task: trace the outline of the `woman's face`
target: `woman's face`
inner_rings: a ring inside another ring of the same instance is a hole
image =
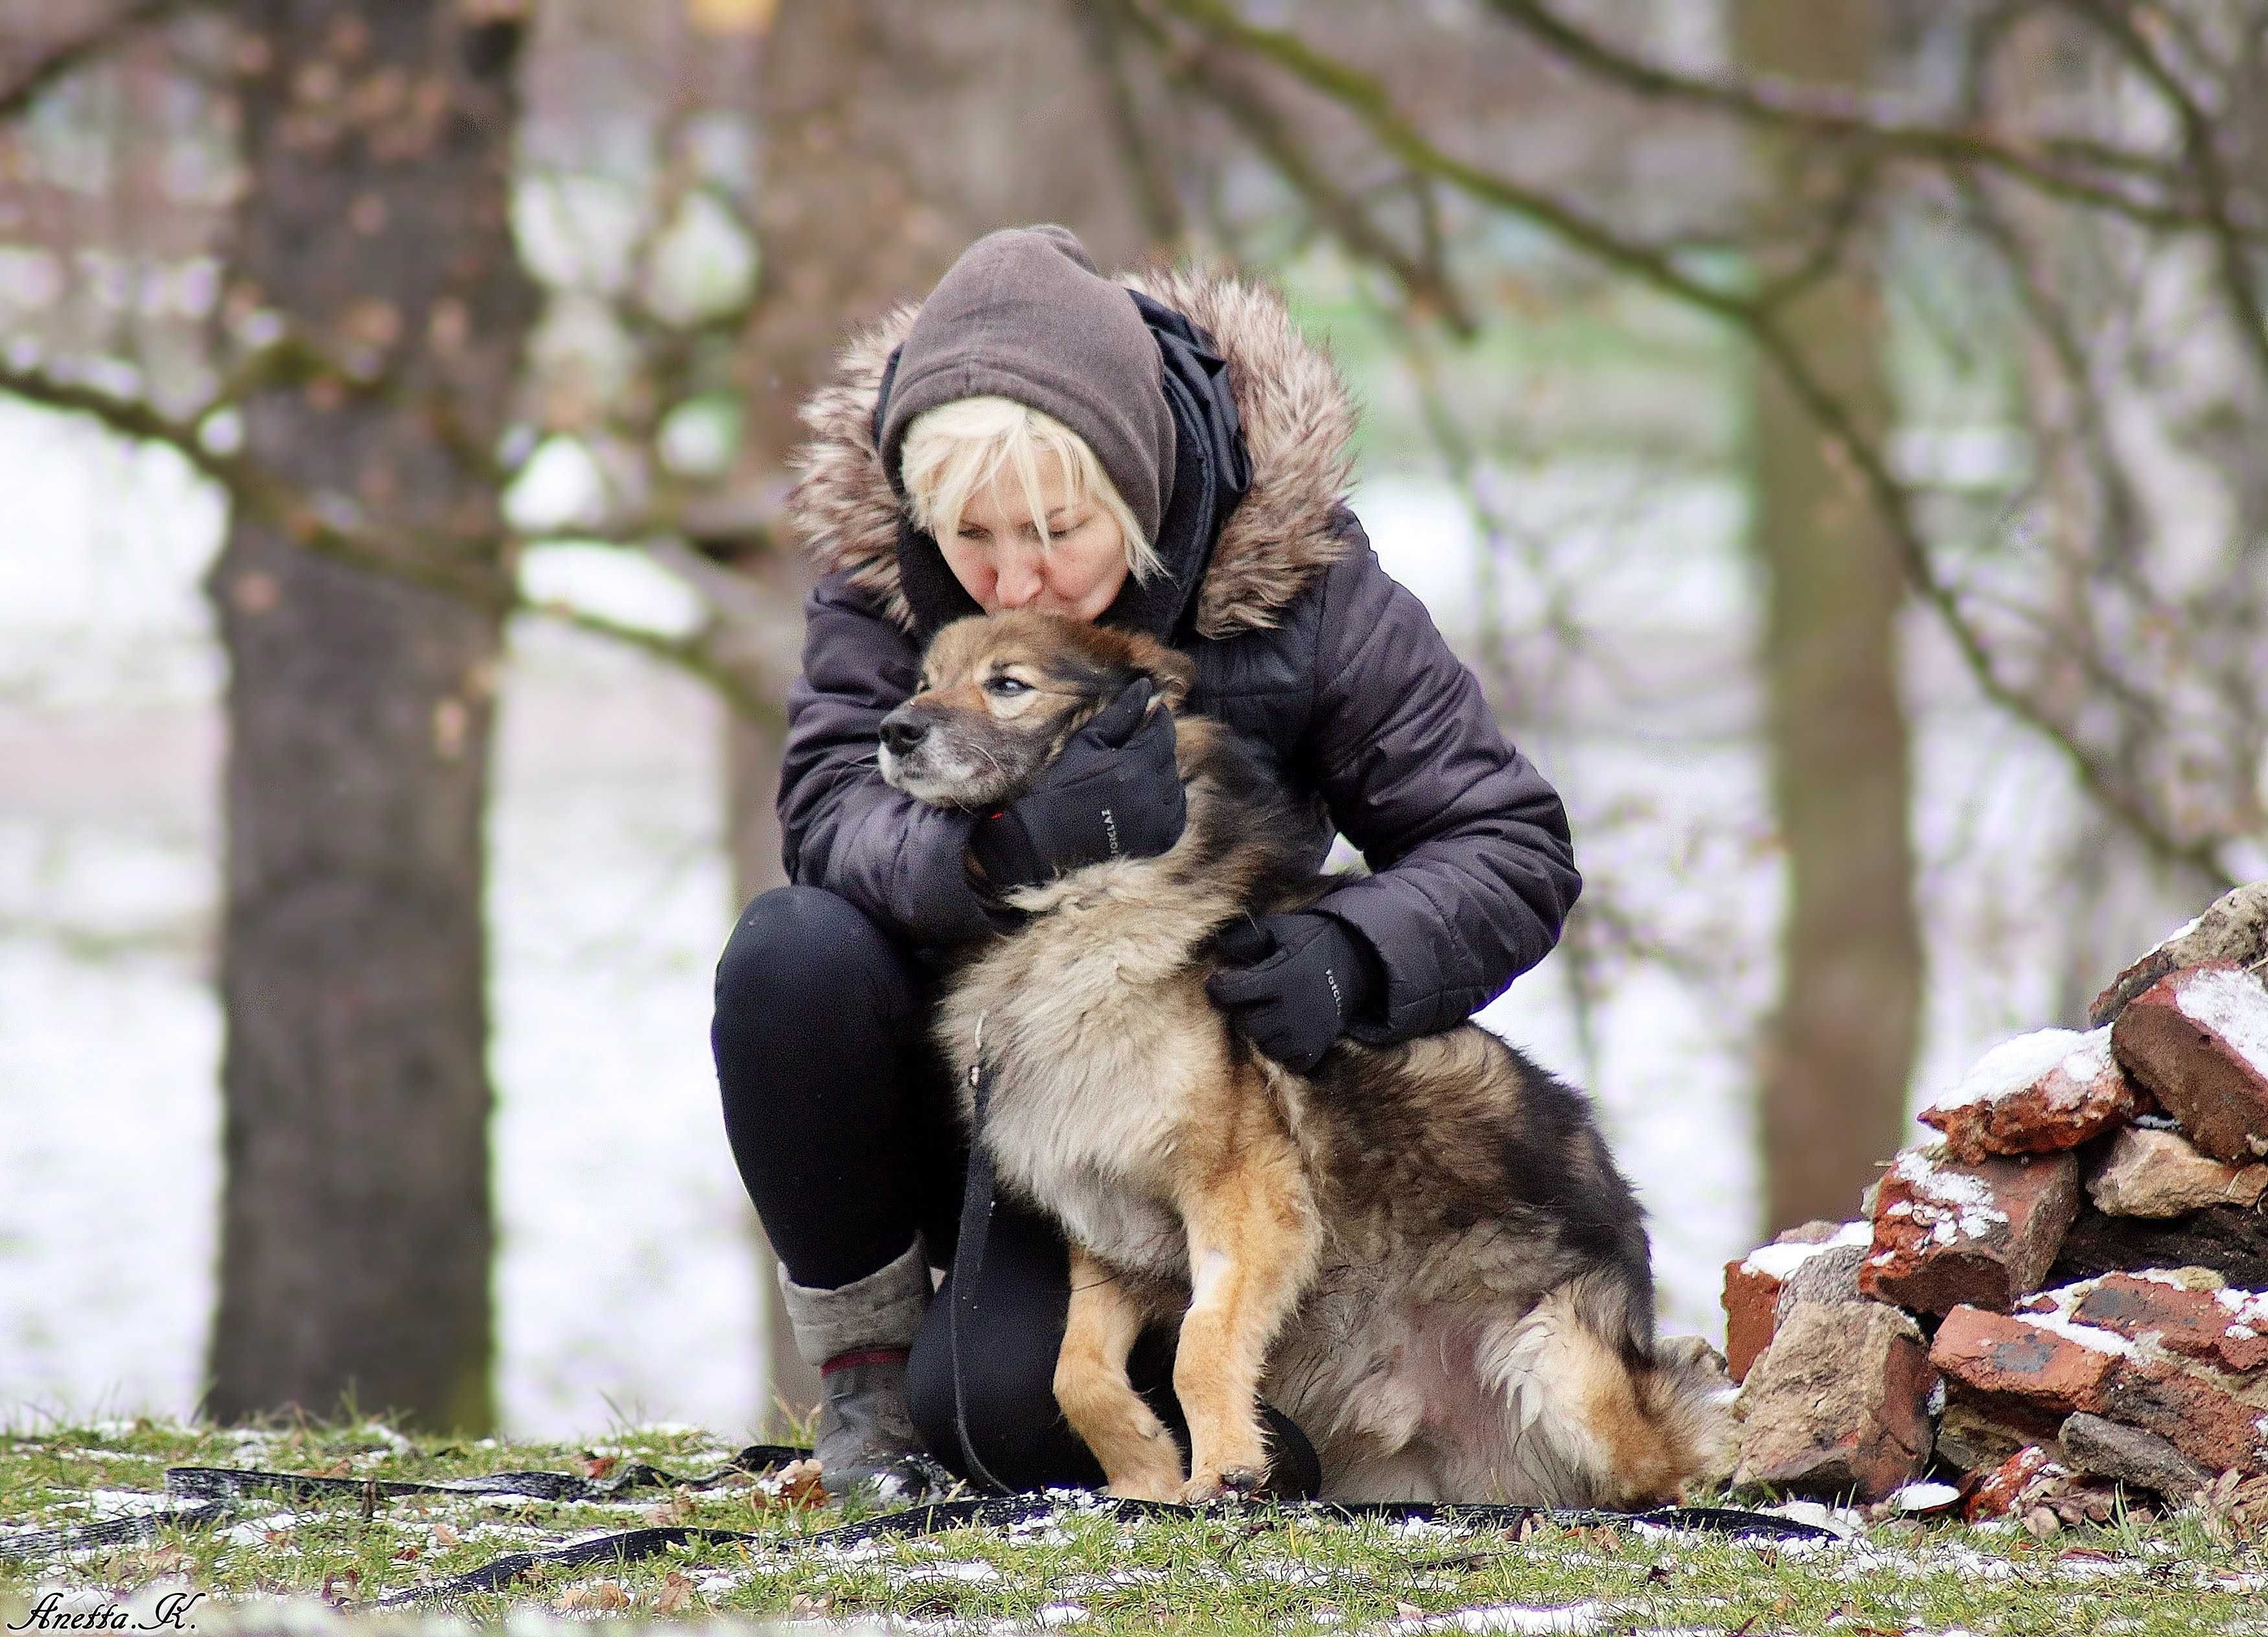
[[[964,510],[956,538],[939,542],[946,562],[963,587],[987,613],[1027,608],[1092,623],[1113,603],[1128,573],[1123,533],[1107,510],[1090,498],[1072,501],[1060,457],[1046,452],[1039,458],[1041,516],[1033,516],[1026,489],[1013,469],[1004,469],[971,496]]]

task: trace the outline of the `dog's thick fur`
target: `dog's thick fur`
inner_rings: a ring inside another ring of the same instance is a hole
[[[983,1133],[1005,1186],[1058,1218],[1072,1246],[1071,1301],[1056,1378],[1057,1397],[1122,1495],[1196,1500],[1256,1486],[1268,1466],[1256,1403],[1263,1392],[1311,1435],[1330,1498],[1494,1501],[1555,1505],[1647,1503],[1729,1467],[1730,1388],[1705,1347],[1656,1347],[1648,1250],[1638,1206],[1593,1124],[1586,1099],[1476,1025],[1385,1047],[1341,1041],[1310,1075],[1292,1073],[1245,1046],[1204,993],[1217,935],[1233,921],[1311,903],[1325,888],[1294,857],[1307,824],[1223,728],[1177,710],[1178,760],[1189,798],[1185,834],[1161,857],[1114,859],[1012,893],[1021,929],[979,951],[949,983],[936,1027],[956,1069],[981,1060],[992,1080]],[[949,625],[928,650],[920,691],[885,723],[882,773],[897,789],[936,804],[979,809],[1013,799],[1094,712],[1145,674],[1168,708],[1183,703],[1189,663],[1152,640],[1027,613]],[[1144,1327],[1181,1316],[1175,1381],[1194,1450],[1187,1476],[1174,1439],[1128,1384],[1124,1360]]]

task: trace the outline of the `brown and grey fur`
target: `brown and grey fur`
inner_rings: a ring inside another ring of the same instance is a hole
[[[1637,1201],[1610,1158],[1584,1098],[1475,1025],[1386,1047],[1341,1041],[1310,1075],[1291,1072],[1245,1046],[1205,995],[1215,938],[1231,921],[1309,902],[1323,889],[1292,851],[1303,824],[1223,729],[1184,714],[1176,732],[1189,821],[1177,845],[1157,859],[1115,859],[1013,893],[1021,929],[979,951],[949,983],[936,1026],[949,1062],[983,1061],[993,1085],[983,1133],[1005,1187],[1057,1217],[1072,1245],[1072,1296],[1056,1380],[1058,1399],[1122,1495],[1197,1499],[1255,1485],[1267,1466],[1256,1402],[1264,1393],[1314,1441],[1329,1497],[1625,1505],[1651,1501],[1729,1467],[1730,1387],[1703,1347],[1655,1345],[1647,1244]],[[1182,704],[1189,662],[1149,639],[1027,613],[949,625],[928,650],[920,691],[892,716],[926,730],[918,745],[883,758],[884,777],[920,800],[974,809],[1012,799],[1085,721],[1137,676],[1152,676],[1167,708]],[[1192,1467],[1126,1381],[1125,1357],[1141,1329],[1180,1318],[1175,1387],[1190,1425]]]

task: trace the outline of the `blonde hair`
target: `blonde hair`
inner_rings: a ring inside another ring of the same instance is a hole
[[[924,412],[910,422],[902,445],[901,471],[915,524],[939,541],[954,538],[969,499],[1006,467],[1015,469],[1035,520],[1044,519],[1039,458],[1047,452],[1057,456],[1067,479],[1070,501],[1091,500],[1116,522],[1123,540],[1128,569],[1138,583],[1145,583],[1164,571],[1163,562],[1086,440],[1046,413],[1000,395],[980,395],[960,399]]]

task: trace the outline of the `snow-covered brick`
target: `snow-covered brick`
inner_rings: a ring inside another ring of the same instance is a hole
[[[2221,1289],[2220,1277],[2209,1270],[2194,1268],[2147,1276],[2113,1273],[2056,1293],[2074,1322],[2151,1344],[2181,1356],[2205,1361],[2240,1373],[2268,1365],[2268,1333],[2244,1320],[2249,1317],[2268,1318],[2254,1304],[2264,1300],[2251,1292]]]
[[[1930,1362],[1946,1379],[1948,1400],[1979,1406],[1999,1423],[2028,1431],[2043,1441],[2052,1438],[2064,1418],[2074,1411],[2102,1412],[2111,1381],[2123,1360],[2132,1354],[2132,1343],[2113,1332],[2077,1325],[2053,1313],[2008,1315],[1965,1305],[1954,1308],[1940,1328],[1930,1349]]]
[[[2029,1444],[2011,1454],[1975,1487],[1964,1507],[1964,1519],[1972,1523],[2008,1516],[2026,1504],[2031,1491],[2060,1477],[2065,1471],[2043,1447]]]
[[[1836,1497],[1854,1493],[1866,1501],[1878,1500],[1919,1477],[1933,1440],[1927,1406],[1936,1382],[1918,1327],[1905,1313],[1872,1302],[1837,1305],[1805,1304],[1792,1311],[1752,1371],[1744,1396],[1747,1406],[1736,1484],[1762,1484],[1800,1494]]]
[[[1985,1054],[1955,1087],[1921,1112],[1918,1119],[1944,1134],[1948,1149],[1956,1160],[1971,1163],[1986,1157],[2058,1151],[2075,1147],[2130,1120],[2139,1110],[2133,1090],[2111,1055],[2108,1027],[2085,1034],[2061,1029],[2043,1030],[2008,1040]]]
[[[2205,1156],[2177,1132],[2130,1126],[2117,1133],[2088,1178],[2087,1191],[2098,1209],[2110,1215],[2166,1220],[2217,1205],[2253,1206],[2268,1188],[2268,1165],[2257,1164],[2236,1166]]]
[[[1872,1224],[1864,1222],[1853,1224],[1853,1234],[1823,1248],[1821,1253],[1804,1260],[1783,1282],[1776,1314],[1782,1322],[1796,1305],[1809,1303],[1842,1303],[1869,1300],[1859,1288],[1858,1274],[1872,1248]]]
[[[2228,1328],[2224,1333],[2226,1338],[2257,1338],[2268,1334],[2268,1292],[2230,1288],[2224,1284],[2213,1290],[2215,1301],[2228,1316]],[[2187,1272],[2202,1272],[2205,1270],[2183,1270]]]
[[[2128,1004],[2168,976],[2183,968],[2218,964],[2257,967],[2268,954],[2268,881],[2234,889],[2122,973],[2093,1001],[2088,1017],[2093,1027],[2112,1023]]]
[[[2120,1063],[2172,1114],[2198,1149],[2214,1158],[2242,1165],[2268,1155],[2268,981],[2259,973],[2230,965],[2191,967],[2171,974],[2124,1007],[2113,1028],[2113,1047]]]
[[[1732,1379],[1740,1383],[1771,1340],[1783,1294],[1800,1269],[1825,1252],[1845,1251],[1869,1244],[1873,1234],[1867,1223],[1811,1222],[1783,1232],[1774,1241],[1726,1266],[1722,1301],[1727,1318],[1726,1352]]]
[[[2080,1206],[2077,1161],[2070,1152],[2029,1159],[1994,1158],[1964,1165],[1934,1147],[1902,1152],[1876,1191],[1871,1250],[1859,1271],[1859,1288],[1869,1297],[1939,1315],[1964,1303],[2003,1312],[2043,1281]]]
[[[1773,1243],[1751,1252],[1743,1265],[1784,1282],[1812,1258],[1837,1247],[1867,1244],[1872,1236],[1868,1226],[1862,1222],[1813,1222],[1779,1235]]]

